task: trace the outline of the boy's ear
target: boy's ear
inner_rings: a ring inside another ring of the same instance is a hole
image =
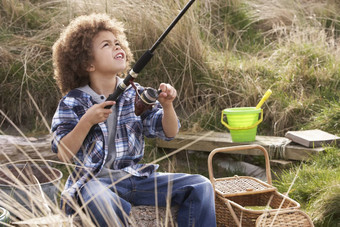
[[[88,66],[87,66],[86,70],[89,72],[91,72],[95,71],[95,66],[91,64]]]

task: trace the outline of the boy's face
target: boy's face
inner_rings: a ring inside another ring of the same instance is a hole
[[[94,38],[92,44],[92,49],[94,58],[91,62],[90,66],[88,69],[89,72],[94,72],[99,73],[103,75],[109,75],[111,76],[123,71],[126,67],[126,56],[125,52],[121,47],[118,41],[112,32],[108,31],[100,31]]]

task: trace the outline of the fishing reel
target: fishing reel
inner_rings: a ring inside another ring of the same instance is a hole
[[[142,115],[146,110],[152,109],[152,108],[156,102],[160,93],[163,91],[161,89],[157,90],[153,88],[149,87],[147,87],[143,89],[137,89],[133,82],[130,84],[135,88],[136,92],[135,105],[135,115],[138,116]]]

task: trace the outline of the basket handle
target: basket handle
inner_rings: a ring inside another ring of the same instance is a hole
[[[209,178],[211,182],[214,189],[215,191],[215,179],[213,174],[212,161],[213,156],[217,153],[224,152],[222,153],[227,153],[232,151],[251,150],[255,149],[260,150],[263,152],[265,159],[266,172],[267,182],[268,184],[272,185],[272,180],[270,170],[270,166],[269,157],[268,153],[264,147],[259,145],[239,145],[241,146],[237,146],[227,147],[217,148],[210,152],[209,156],[208,157],[208,164]]]

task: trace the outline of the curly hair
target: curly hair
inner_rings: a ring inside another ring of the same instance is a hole
[[[133,60],[133,56],[128,44],[124,30],[123,24],[105,14],[93,14],[87,15],[80,16],[71,21],[70,23],[62,33],[59,38],[54,44],[52,50],[53,55],[54,77],[62,93],[65,94],[71,90],[89,83],[89,72],[86,70],[93,59],[92,46],[92,42],[95,36],[101,31],[109,31],[113,33],[119,42],[121,47],[126,52],[126,67],[125,71],[127,70]]]

